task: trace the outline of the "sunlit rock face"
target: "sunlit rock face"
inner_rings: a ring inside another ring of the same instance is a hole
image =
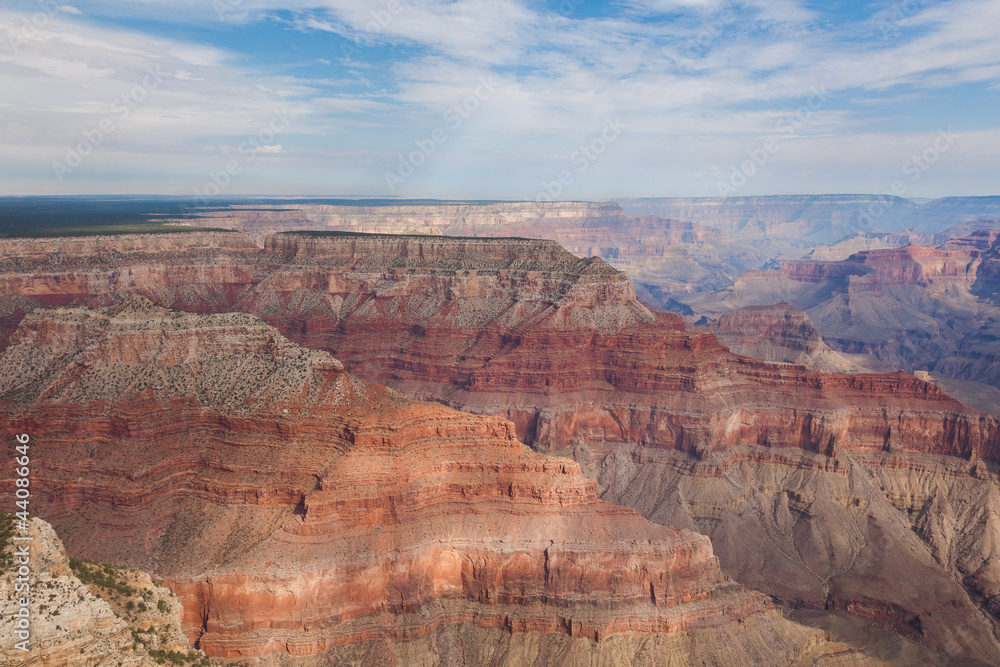
[[[141,297],[113,307],[39,309],[24,319],[0,357],[0,395],[6,432],[29,432],[46,449],[33,468],[32,486],[38,510],[62,533],[71,551],[101,561],[125,562],[150,570],[177,593],[183,605],[183,627],[191,642],[211,655],[230,658],[282,652],[299,655],[341,651],[379,639],[400,643],[443,632],[442,626],[473,626],[483,630],[587,640],[590,652],[607,651],[599,643],[622,635],[617,651],[636,650],[637,635],[654,639],[683,633],[686,642],[667,641],[659,659],[682,657],[724,633],[737,635],[719,654],[778,664],[786,656],[842,652],[819,633],[783,620],[769,599],[723,577],[707,537],[651,523],[631,510],[605,503],[575,462],[534,453],[517,440],[511,422],[412,401],[393,391],[355,379],[329,353],[300,347],[257,318],[244,314],[187,314],[162,308]]]

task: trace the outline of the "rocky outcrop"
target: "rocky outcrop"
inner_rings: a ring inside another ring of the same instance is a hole
[[[828,373],[868,373],[874,370],[885,371],[893,370],[888,368],[871,368],[871,359],[856,356],[852,358],[834,351],[827,346],[806,313],[784,302],[771,306],[750,306],[725,313],[716,321],[694,329],[711,333],[732,351],[738,354],[773,362],[798,364],[817,371]]]
[[[1000,334],[1000,265],[997,230],[979,230],[966,237],[954,238],[935,248],[908,246],[896,249],[860,252],[841,262],[785,262],[780,269],[742,273],[731,288],[687,302],[694,312],[713,319],[734,308],[786,301],[806,311],[829,346],[842,353],[870,355],[887,364],[909,371],[923,370],[964,381],[973,381],[1000,387],[1000,362],[995,343]]]
[[[859,252],[877,250],[898,248],[909,245],[922,246],[936,245],[945,241],[952,236],[960,236],[965,234],[949,233],[931,234],[914,232],[909,230],[905,230],[897,232],[860,232],[831,244],[817,246],[803,255],[802,259],[810,261],[842,261]]]
[[[782,277],[801,282],[816,282],[861,275],[880,286],[902,285],[937,286],[960,286],[968,288],[976,281],[979,266],[984,253],[988,253],[1000,232],[977,232],[973,236],[950,240],[935,249],[909,245],[898,248],[867,251],[856,253],[843,262],[785,262],[779,271]]]
[[[725,288],[739,272],[763,266],[769,257],[760,251],[735,242],[715,228],[688,221],[683,222],[657,217],[629,217],[615,203],[563,202],[546,203],[504,202],[474,204],[410,203],[370,205],[326,204],[289,202],[281,205],[232,205],[201,212],[187,222],[206,227],[224,227],[249,233],[261,245],[268,233],[284,231],[340,231],[362,233],[438,235],[488,237],[519,237],[554,240],[578,257],[600,257],[619,270],[629,273],[645,301],[668,308],[677,306],[674,295]]]
[[[98,560],[138,565],[162,577],[183,602],[183,628],[193,643],[211,655],[230,658],[282,652],[298,655],[338,652],[376,640],[394,642],[440,636],[444,625],[590,640],[573,651],[600,654],[608,638],[644,636],[680,651],[668,658],[687,660],[712,637],[733,637],[721,654],[764,664],[783,664],[808,655],[843,652],[817,633],[785,621],[766,596],[748,591],[722,576],[707,537],[650,523],[629,510],[599,501],[596,486],[574,462],[535,454],[516,440],[513,425],[497,417],[478,417],[408,400],[393,391],[355,379],[328,353],[300,348],[258,319],[242,314],[196,315],[162,309],[142,298],[110,308],[41,310],[26,317],[0,358],[0,398],[5,432],[28,432],[46,447],[32,469],[33,506],[57,527],[73,551]],[[751,629],[743,642],[733,627],[746,621]]]
[[[906,375],[824,376],[799,367],[773,366],[732,355],[710,335],[687,332],[677,316],[653,313],[637,302],[626,278],[597,259],[577,259],[557,246],[524,241],[469,241],[330,236],[317,238],[291,234],[269,239],[267,250],[285,256],[306,254],[308,261],[292,262],[308,277],[287,282],[288,273],[274,274],[239,301],[237,308],[272,319],[310,347],[328,349],[364,376],[478,412],[502,412],[517,424],[521,437],[542,450],[583,437],[599,437],[700,452],[746,442],[788,443],[824,451],[827,447],[918,449],[965,456],[992,456],[996,427],[931,386]],[[520,268],[510,259],[500,265],[477,249],[494,246],[499,255],[509,243],[536,243],[535,251],[518,250],[511,257],[537,254],[543,263]],[[915,419],[887,418],[886,409],[914,415]],[[944,425],[957,417],[964,425],[957,430]],[[733,417],[750,409],[753,419]],[[942,425],[928,432],[929,420]]]
[[[998,459],[997,422],[949,398],[940,388],[905,374],[825,375],[797,365],[767,363],[731,353],[710,334],[686,331],[679,316],[649,310],[636,301],[628,279],[597,258],[578,258],[552,244],[507,239],[475,240],[309,233],[277,235],[249,263],[230,256],[203,261],[195,254],[153,263],[143,285],[116,282],[113,291],[93,293],[79,300],[119,300],[138,291],[162,303],[193,309],[245,311],[267,319],[293,340],[331,351],[352,372],[422,398],[431,398],[468,411],[509,419],[514,432],[538,449],[573,455],[610,498],[633,505],[656,520],[713,534],[708,522],[718,518],[711,497],[693,501],[701,484],[727,484],[745,474],[760,475],[759,494],[726,495],[726,506],[745,518],[731,534],[764,530],[764,515],[750,510],[762,497],[775,504],[783,494],[798,493],[806,465],[837,467],[840,459],[863,457],[866,475],[886,457],[909,461],[924,456],[988,466]],[[725,570],[754,581],[785,604],[843,608],[914,637],[932,649],[992,662],[1000,659],[990,620],[951,572],[912,543],[893,557],[894,570],[871,569],[887,546],[863,513],[851,518],[870,537],[846,557],[836,549],[810,551],[821,535],[838,535],[844,522],[817,504],[798,529],[816,537],[801,548],[812,555],[808,570],[838,573],[829,595],[790,570],[772,569],[754,579],[742,562],[770,562],[775,556],[769,540],[740,541],[719,553]],[[255,477],[248,472],[276,467],[252,442],[253,433],[284,434],[266,421],[227,417],[228,439],[186,428],[190,440],[211,442],[210,453],[238,445],[240,456],[261,455],[261,462],[236,467],[200,453],[198,463],[250,481],[234,488],[212,480],[194,488],[212,503],[254,502],[276,513],[253,519],[254,531],[273,525],[299,535],[279,508],[296,507],[304,527],[343,500],[325,500],[327,476],[306,468],[301,482],[284,478],[294,472]],[[187,621],[219,652],[252,650],[250,646],[299,646],[288,633],[304,632],[307,651],[338,642],[316,619],[300,626],[288,619],[279,630],[236,621],[232,632],[211,614],[211,604]],[[248,544],[272,544],[266,536],[241,527],[239,512],[203,517],[203,504],[162,511],[171,519],[152,524],[123,519],[123,533],[142,545],[169,531],[169,543],[182,543],[189,525],[236,525]],[[174,381],[183,392],[240,414],[267,401],[208,374],[210,385]],[[227,579],[197,591],[225,591],[223,609],[254,609],[248,596],[285,575],[238,585]],[[144,412],[143,417],[90,425],[91,433],[151,437],[160,426]],[[226,290],[196,282],[205,266],[247,271],[248,284]],[[146,465],[128,498],[117,497],[115,517],[133,503],[152,502],[157,472]],[[912,595],[895,578],[931,576],[953,611],[941,613],[938,598]],[[427,461],[408,448],[405,458],[391,465],[379,457],[370,469],[424,470]],[[385,507],[398,514],[404,505],[345,487],[361,507]],[[413,589],[384,593],[395,619],[408,612]],[[68,498],[91,498],[111,503],[110,491],[79,489],[66,482]],[[357,624],[381,607],[357,611],[330,607],[330,614]],[[95,262],[87,269],[93,277],[132,271],[127,260],[110,267]],[[275,553],[263,546],[233,562],[245,570]],[[595,613],[587,618],[598,637],[615,629]],[[310,406],[299,384],[266,394],[292,396]],[[396,532],[381,527],[390,543],[378,547],[397,554]],[[45,419],[58,432],[70,429],[68,417]],[[526,549],[528,572],[541,557],[536,545]],[[420,550],[413,563],[438,562],[440,555]],[[708,516],[669,510],[687,501]],[[544,616],[531,616],[526,628],[551,628]],[[183,562],[187,549],[148,564]],[[540,503],[553,496],[542,488],[525,494]],[[857,495],[875,503],[877,487],[865,486]],[[169,378],[152,377],[136,389],[163,386]],[[660,458],[670,461],[671,478],[656,472]],[[292,601],[267,602],[294,615]],[[170,284],[169,274],[185,276],[182,290]],[[270,375],[247,371],[253,387]],[[663,502],[654,507],[645,504],[655,488]],[[732,470],[717,467],[719,456],[734,461]],[[383,428],[366,416],[358,428]],[[109,401],[126,387],[121,381],[107,395]],[[502,586],[491,590],[490,599],[509,594]],[[195,586],[194,579],[176,578],[175,585]],[[552,530],[518,527],[509,534]],[[303,590],[314,591],[313,579],[303,578]],[[154,408],[162,399],[141,394]],[[292,423],[289,437],[305,437]],[[67,340],[68,330],[45,340]],[[180,461],[192,455],[178,446]],[[175,415],[165,427],[179,429]],[[493,449],[480,447],[483,461]],[[211,419],[197,428],[216,428]],[[396,488],[388,479],[377,488]],[[589,515],[586,525],[603,525]]]
[[[143,573],[131,573],[134,594],[114,605],[106,600],[98,586],[89,586],[79,579],[71,568],[64,547],[49,524],[37,518],[31,518],[27,530],[18,531],[17,536],[31,539],[4,545],[9,554],[14,547],[29,546],[29,594],[15,588],[25,577],[18,579],[15,571],[0,572],[0,630],[3,634],[0,655],[6,665],[63,665],[67,667],[146,667],[158,664],[146,647],[179,650],[186,656],[189,652],[186,642],[179,644],[179,605],[162,602],[163,611],[157,608],[157,598],[169,600],[169,591],[155,585]],[[30,635],[24,652],[15,645],[20,639],[14,633],[14,615],[21,609],[19,600],[27,595],[30,600]],[[148,612],[135,612],[135,601],[151,603]],[[176,629],[177,635],[173,641],[160,641],[160,635],[167,637]],[[191,654],[193,662],[204,657],[195,652]],[[149,638],[157,637],[155,647]]]

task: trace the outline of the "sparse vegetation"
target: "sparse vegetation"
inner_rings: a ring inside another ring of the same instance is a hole
[[[118,578],[125,574],[125,569],[106,563],[102,564],[92,563],[76,557],[70,557],[70,566],[74,574],[85,584],[94,585],[111,592],[130,597],[137,594],[138,590],[124,582]]]
[[[156,644],[160,642],[161,638],[154,628],[149,631],[140,631],[134,628],[131,631],[134,647],[144,649],[149,656],[158,664],[168,664],[191,667],[207,667],[218,664],[201,651],[191,650],[186,652],[153,648],[147,644]]]
[[[176,665],[192,665],[200,667],[210,664],[210,660],[205,656],[194,651],[186,653],[182,653],[175,651],[166,651],[158,649],[147,649],[148,654],[155,659],[158,664],[172,663]]]
[[[10,547],[11,541],[14,531],[13,515],[5,512],[0,512],[0,576],[13,566],[12,553]]]

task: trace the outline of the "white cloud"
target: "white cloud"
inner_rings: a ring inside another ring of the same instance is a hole
[[[244,0],[222,17],[204,0],[94,0],[75,3],[81,10],[52,17],[16,54],[0,54],[0,104],[8,130],[0,132],[0,149],[17,144],[20,155],[50,156],[106,115],[112,101],[140,83],[147,66],[160,67],[167,76],[108,142],[124,154],[194,155],[192,170],[203,170],[202,145],[219,146],[221,137],[254,133],[278,105],[290,109],[296,134],[310,136],[308,149],[332,164],[349,152],[354,165],[361,154],[372,165],[373,189],[381,180],[380,168],[441,120],[444,109],[474,93],[483,77],[496,82],[496,89],[423,173],[460,175],[488,155],[517,174],[530,173],[532,159],[560,160],[607,118],[627,117],[631,135],[615,147],[624,160],[618,183],[649,149],[661,156],[646,168],[679,173],[679,161],[704,157],[703,173],[753,145],[821,85],[838,101],[815,112],[794,145],[841,154],[845,145],[868,156],[868,146],[879,145],[893,161],[903,154],[895,132],[872,133],[864,125],[883,120],[909,101],[920,106],[922,93],[965,82],[993,86],[1000,77],[1000,0],[959,0],[929,4],[898,21],[900,33],[889,39],[879,34],[877,19],[838,25],[796,0],[635,0],[610,16],[584,18],[582,10],[560,15],[527,0],[379,0]],[[221,28],[226,21],[276,20],[278,10],[294,15],[289,27],[315,33],[366,38],[381,46],[360,48],[347,72],[337,55],[302,51],[302,62],[342,68],[329,79],[290,76],[278,64],[265,71],[248,69],[244,54],[110,26],[81,16],[133,14]],[[0,37],[19,31],[25,12],[0,11]],[[666,23],[647,20],[653,14],[682,13],[682,21]],[[689,43],[700,36],[705,49],[690,53]],[[285,155],[305,156],[302,145]]]

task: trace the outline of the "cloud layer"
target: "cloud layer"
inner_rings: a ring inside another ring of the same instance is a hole
[[[620,196],[716,195],[735,170],[751,171],[739,194],[884,191],[908,159],[933,144],[938,131],[950,127],[960,138],[908,192],[909,197],[995,193],[993,174],[1000,165],[1000,120],[995,114],[1000,76],[1000,0],[917,0],[837,13],[793,0],[634,0],[613,5],[563,0],[547,6],[524,0],[289,0],[173,0],[95,0],[65,5],[17,1],[0,12],[0,181],[3,194],[66,192],[138,192],[188,194],[198,192],[234,159],[241,166],[225,193],[336,194],[534,199],[565,170],[574,174],[565,198],[596,199]],[[626,130],[601,148],[601,129],[615,119]]]

